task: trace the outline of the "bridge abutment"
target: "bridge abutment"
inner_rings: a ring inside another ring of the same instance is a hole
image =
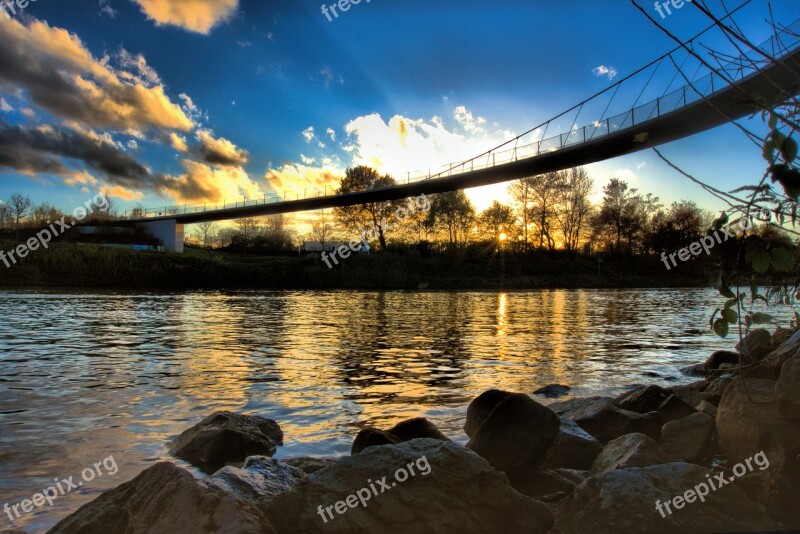
[[[184,241],[185,233],[183,224],[178,224],[176,220],[172,219],[168,220],[163,220],[138,223],[137,226],[143,228],[155,237],[163,242],[165,249],[170,252],[180,253],[184,253]]]

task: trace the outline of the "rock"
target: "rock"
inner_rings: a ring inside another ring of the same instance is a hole
[[[710,460],[714,453],[715,419],[703,413],[698,412],[684,418],[669,422],[663,426],[661,445],[664,458],[670,462],[682,462],[702,464]]]
[[[360,430],[353,442],[351,449],[351,455],[358,454],[368,447],[400,443],[401,441],[398,437],[381,430],[373,428],[367,428]]]
[[[664,422],[667,422],[685,417],[697,412],[696,409],[680,399],[675,395],[671,395],[659,406],[658,410],[661,415]]]
[[[328,467],[336,462],[336,458],[318,457],[295,457],[293,458],[284,459],[283,462],[288,465],[299,469],[307,474],[313,473]]]
[[[710,381],[704,392],[706,401],[718,406],[727,388],[732,382],[732,377],[726,375]],[[696,404],[692,403],[696,408],[699,403]]]
[[[554,470],[563,468],[581,470],[588,470],[603,448],[602,444],[570,419],[562,418],[558,436],[547,452],[542,468]]]
[[[242,462],[250,455],[274,455],[277,444],[282,444],[283,433],[276,422],[262,417],[237,414],[230,412],[217,412],[206,418],[196,425],[179,435],[170,445],[169,452],[175,457],[183,459],[211,474],[228,462]]]
[[[291,490],[301,482],[307,475],[302,471],[275,459],[263,456],[248,457],[243,468],[227,466],[217,471],[208,481],[208,485],[228,492],[243,500],[255,503],[260,500],[268,499],[283,492]]]
[[[773,350],[772,341],[772,337],[766,329],[755,329],[750,331],[743,341],[737,344],[736,348],[740,353],[744,355],[747,362],[756,362],[761,360]]]
[[[793,330],[789,329],[784,329],[779,326],[773,334],[772,333],[771,343],[773,347],[778,347],[790,339],[794,332]]]
[[[537,395],[541,395],[547,398],[556,398],[561,397],[566,395],[570,392],[571,388],[569,386],[558,384],[552,384],[535,390],[533,393]]]
[[[498,404],[513,393],[494,389],[486,391],[477,397],[470,403],[468,407],[464,429],[467,436],[471,437]]]
[[[800,471],[798,464],[798,454],[800,454],[800,426],[780,414],[775,394],[775,382],[761,379],[737,378],[727,390],[719,406],[716,423],[720,449],[731,462],[739,463],[763,450],[770,463],[770,473],[800,480]]]
[[[705,372],[710,375],[719,374],[722,364],[732,364],[738,366],[742,355],[736,352],[720,350],[712,353],[706,361],[704,367]]]
[[[591,469],[592,473],[600,473],[620,468],[635,467],[645,467],[657,464],[665,463],[663,453],[658,443],[648,436],[640,433],[635,433],[620,437],[608,443],[594,462]]]
[[[670,463],[641,468],[618,469],[597,475],[587,480],[560,502],[557,509],[555,531],[560,533],[589,532],[607,533],[626,532],[727,532],[778,530],[779,525],[766,516],[757,504],[752,502],[739,486],[730,484],[710,493],[701,504],[694,496],[691,503],[679,502],[681,509],[677,510],[671,500],[669,514],[663,500],[685,495],[699,484],[706,481],[711,472],[698,466],[685,463]],[[661,505],[663,515],[656,509],[656,502]]]
[[[510,473],[522,468],[533,469],[541,465],[545,459],[545,454],[558,435],[560,426],[560,419],[552,410],[538,403],[526,394],[512,394],[498,404],[473,435],[466,446],[484,458],[496,469]]]
[[[780,377],[776,383],[775,390],[775,396],[777,400],[779,413],[785,417],[792,420],[800,419],[800,359],[796,357],[787,360],[782,367]]]
[[[613,404],[620,408],[642,414],[650,412],[657,411],[659,407],[670,395],[668,391],[659,386],[652,385],[644,388],[626,393],[617,398]]]
[[[697,411],[705,414],[715,419],[718,413],[718,409],[715,405],[708,401],[703,401],[696,406]]]
[[[612,404],[613,399],[601,397],[593,397],[551,404],[550,408],[560,415],[573,420],[583,429],[603,444],[624,435],[637,432],[641,432],[655,439],[659,438],[662,424],[661,415],[657,412],[651,412],[647,414],[640,414],[619,408]]]
[[[563,498],[585,480],[593,474],[587,471],[583,471],[564,469],[557,470],[544,470],[527,479],[524,484],[519,487],[515,487],[520,493],[544,502],[557,502]]]
[[[388,430],[388,433],[399,438],[401,442],[409,441],[413,439],[422,438],[428,438],[437,439],[443,441],[449,441],[449,439],[432,423],[427,419],[423,417],[418,417],[401,422]]]
[[[475,453],[454,443],[428,439],[417,439],[397,445],[371,448],[355,456],[345,457],[329,468],[311,475],[295,489],[279,496],[263,508],[280,532],[327,533],[377,532],[476,533],[508,532],[513,533],[546,532],[552,527],[553,515],[546,505],[520,494],[509,486],[506,478]],[[416,474],[394,485],[395,473],[414,465]],[[348,507],[345,503],[349,495],[358,495],[361,490],[364,503],[357,499]],[[379,494],[370,493],[369,481],[381,481],[388,489],[379,482],[371,482]],[[346,513],[337,513],[336,502],[342,502],[340,508]]]
[[[782,367],[788,359],[800,354],[800,330],[798,330],[772,352],[762,361],[755,366],[746,370],[746,375],[752,378],[778,379],[780,375]]]
[[[670,394],[674,395],[679,399],[690,406],[695,406],[709,397],[703,390],[708,384],[705,380],[700,382],[686,385],[674,386],[667,389],[667,396],[664,400],[669,397]],[[660,405],[654,409],[659,410]]]
[[[134,479],[101,495],[57,524],[48,534],[104,534],[115,533],[138,534],[196,534],[202,532],[212,532],[230,534],[255,534],[276,533],[259,507],[239,499],[234,495],[195,479],[189,472],[170,463],[162,462],[147,469]]]
[[[704,377],[706,373],[704,364],[696,364],[689,366],[683,367],[679,369],[681,373],[687,376],[694,377]]]

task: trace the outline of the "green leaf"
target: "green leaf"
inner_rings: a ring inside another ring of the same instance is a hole
[[[797,158],[798,152],[798,145],[796,141],[791,138],[787,138],[782,148],[782,154],[784,159],[787,163],[791,163]]]
[[[719,336],[723,338],[727,337],[729,330],[729,323],[723,319],[717,319],[714,323],[714,332]]]
[[[745,257],[746,262],[750,263],[752,267],[757,273],[762,274],[767,272],[771,263],[771,256],[765,249],[758,247],[748,251]]]
[[[791,271],[793,266],[793,257],[791,253],[784,248],[775,248],[770,253],[772,266],[778,271],[783,272]]]
[[[751,315],[751,317],[753,324],[768,324],[772,322],[774,318],[770,315],[765,313],[757,312]]]
[[[731,298],[724,304],[724,309],[728,309],[734,306],[738,303],[738,299],[736,298]]]
[[[734,310],[729,308],[725,308],[722,312],[721,316],[723,320],[727,321],[727,323],[731,324],[735,324],[738,320],[738,314]]]

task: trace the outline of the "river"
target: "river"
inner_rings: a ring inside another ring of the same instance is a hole
[[[468,402],[487,388],[500,388],[529,393],[554,381],[572,387],[572,396],[619,393],[634,384],[689,382],[678,368],[703,361],[711,351],[734,345],[708,332],[708,316],[722,300],[711,290],[554,290],[511,293],[471,292],[203,292],[174,293],[41,291],[0,292],[0,505],[16,503],[69,476],[111,456],[117,468],[11,523],[3,513],[0,528],[21,528],[41,532],[100,493],[130,479],[155,462],[167,458],[166,441],[217,409],[262,415],[279,421],[287,437],[277,456],[348,454],[357,429],[368,426],[388,427],[408,417],[426,416],[456,441],[465,442],[462,427]]]

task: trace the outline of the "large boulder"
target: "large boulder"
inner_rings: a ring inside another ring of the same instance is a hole
[[[413,439],[424,438],[430,438],[445,441],[450,440],[436,426],[427,419],[422,417],[415,418],[403,421],[388,430],[388,433],[399,438],[401,442],[409,441]]]
[[[776,379],[780,376],[782,367],[787,360],[793,357],[800,357],[800,330],[794,333],[785,341],[755,366],[746,370],[746,375],[752,378]]]
[[[667,422],[685,417],[697,412],[695,408],[682,400],[676,395],[671,395],[659,406],[658,411],[661,415],[663,422]]]
[[[143,472],[131,481],[101,495],[60,522],[50,530],[48,534],[105,534],[114,533],[137,534],[196,534],[202,532],[211,532],[223,534],[271,534],[275,531],[259,507],[246,501],[241,500],[235,495],[195,479],[189,472],[169,463],[158,463]]]
[[[248,457],[243,468],[227,466],[216,472],[208,481],[209,485],[223,490],[235,495],[245,501],[255,502],[269,498],[292,489],[300,483],[306,476],[303,471],[275,459],[263,456]]]
[[[660,436],[662,421],[660,413],[656,412],[641,414],[620,408],[613,405],[613,399],[602,397],[593,397],[551,404],[549,407],[559,415],[573,420],[583,429],[603,444],[624,435],[639,432],[647,435],[657,440]]]
[[[484,392],[477,397],[470,403],[468,407],[464,429],[467,436],[471,437],[483,423],[484,421],[499,403],[509,397],[513,393],[500,390],[492,389]]]
[[[613,404],[620,408],[641,414],[658,411],[660,405],[670,396],[670,392],[660,386],[652,385],[628,392],[622,395],[615,400]]]
[[[670,463],[641,468],[618,469],[597,475],[587,480],[560,502],[557,509],[555,531],[562,533],[584,532],[601,533],[634,532],[662,533],[685,532],[728,532],[778,530],[779,525],[764,514],[761,508],[750,500],[741,488],[731,483],[703,497],[704,503],[697,500],[697,488],[713,473],[698,466],[685,463]],[[671,500],[680,496],[679,510]],[[669,500],[670,508],[666,508],[665,500]]]
[[[707,375],[717,375],[721,373],[721,368],[723,364],[731,364],[738,365],[742,356],[740,353],[731,351],[719,350],[712,353],[707,359],[704,365],[704,370]]]
[[[539,388],[533,392],[536,395],[540,395],[546,398],[556,398],[561,397],[566,395],[570,393],[571,388],[568,386],[560,384],[551,384],[546,386]]]
[[[800,358],[794,357],[787,360],[783,365],[781,369],[781,373],[775,387],[775,394],[778,404],[779,413],[788,419],[795,420],[800,419]]]
[[[714,418],[704,413],[698,412],[683,418],[669,422],[663,426],[661,444],[664,457],[670,462],[682,462],[702,464],[710,460],[714,453],[715,423]]]
[[[560,426],[560,419],[552,410],[538,403],[526,394],[512,394],[498,404],[473,435],[466,446],[484,458],[496,469],[510,473],[521,468],[534,469],[544,462],[546,452],[558,435]]]
[[[562,468],[580,470],[588,470],[603,448],[602,444],[570,419],[562,418],[558,436],[548,450],[542,468],[554,470]]]
[[[800,425],[780,414],[775,393],[775,382],[770,380],[745,378],[738,378],[726,391],[720,404],[716,420],[716,424],[720,449],[731,462],[742,462],[763,450],[770,463],[769,473],[780,474],[786,476],[800,478],[800,463],[797,458],[800,453]]]
[[[274,454],[277,446],[282,444],[283,432],[275,421],[256,416],[241,415],[230,412],[218,412],[209,416],[196,425],[179,435],[170,445],[169,451],[174,457],[183,459],[211,474],[227,463],[242,462],[249,456],[260,455],[270,456]]]
[[[336,462],[337,458],[319,457],[294,457],[292,458],[283,459],[283,462],[288,465],[299,469],[308,475],[328,467]]]
[[[397,444],[403,442],[400,438],[388,432],[373,428],[366,428],[359,431],[355,438],[351,447],[351,455],[357,454],[369,447],[391,444]]]
[[[526,533],[546,532],[552,527],[553,515],[546,505],[519,493],[509,486],[507,478],[474,452],[453,443],[430,439],[417,439],[397,445],[370,448],[359,455],[341,458],[335,465],[311,475],[296,488],[273,499],[262,508],[281,532],[326,533],[377,532],[398,533],[424,532],[429,533],[493,533],[497,532]],[[413,466],[415,475],[404,477]]]
[[[635,467],[645,467],[666,462],[662,450],[658,443],[650,437],[640,433],[635,433],[620,437],[608,443],[595,460],[590,471],[594,473],[600,473],[620,468]]]
[[[760,361],[771,352],[773,351],[772,340],[771,334],[766,329],[755,329],[750,331],[748,335],[739,343],[736,345],[736,349],[744,356],[744,359],[747,363]]]

